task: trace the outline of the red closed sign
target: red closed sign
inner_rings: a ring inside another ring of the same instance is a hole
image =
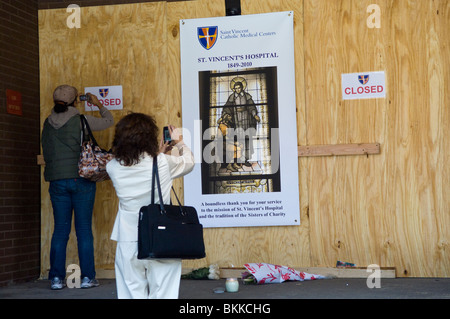
[[[343,100],[360,99],[382,98],[386,98],[385,71],[379,71],[377,72],[366,72],[346,74],[342,74],[342,94]]]
[[[123,99],[122,86],[118,85],[119,86],[111,86],[89,87],[85,87],[85,94],[88,93],[94,94],[104,106],[110,110],[118,110],[123,109]],[[85,108],[86,111],[90,111],[97,110],[97,107],[86,101]]]

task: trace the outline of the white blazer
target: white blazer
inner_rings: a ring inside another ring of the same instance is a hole
[[[146,153],[139,163],[131,166],[125,166],[120,164],[120,162],[114,159],[107,164],[106,169],[111,179],[119,200],[119,206],[112,233],[111,239],[117,241],[137,241],[137,237],[138,219],[139,211],[142,206],[150,204],[151,200],[152,171],[153,165],[153,158]],[[172,184],[172,180],[187,174],[192,171],[194,164],[193,154],[187,146],[183,144],[180,148],[182,151],[182,156],[175,156],[163,154],[159,154],[157,159],[159,176],[164,204],[170,204],[170,195]],[[155,186],[155,203],[159,203],[158,189]]]

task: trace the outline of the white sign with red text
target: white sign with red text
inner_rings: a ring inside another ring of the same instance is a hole
[[[380,98],[385,98],[386,94],[385,75],[384,70],[379,72],[366,72],[346,74],[342,74],[342,92],[343,100],[363,99]]]
[[[90,93],[96,96],[103,105],[105,107],[109,110],[119,110],[123,109],[123,91],[122,86],[102,86],[98,87],[85,87],[85,94]],[[98,109],[96,106],[86,101],[85,106],[85,111],[97,111]]]

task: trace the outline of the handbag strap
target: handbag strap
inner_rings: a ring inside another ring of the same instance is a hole
[[[156,155],[153,159],[153,164],[152,183],[152,189],[151,200],[151,204],[154,204],[155,181],[156,180],[157,187],[159,195],[159,201],[160,207],[162,212],[165,212],[161,189],[160,183],[158,170],[157,163],[157,157]]]
[[[93,135],[90,127],[86,118],[83,114],[80,114],[80,118],[82,125],[82,144],[84,140],[84,128],[86,128],[88,132],[89,137],[92,141],[94,145],[94,146],[98,146],[98,144]]]
[[[159,176],[157,162],[157,156],[156,156],[154,157],[153,158],[153,162],[152,181],[151,200],[151,204],[154,204],[155,180],[156,180],[157,187],[159,195],[160,207],[162,213],[165,213],[165,210],[162,195]],[[173,185],[171,188],[176,198],[180,208],[181,213],[185,216],[185,213],[177,195],[173,187]]]

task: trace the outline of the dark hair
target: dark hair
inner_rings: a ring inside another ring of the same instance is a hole
[[[62,102],[56,102],[54,106],[54,111],[57,113],[62,113],[66,111],[67,111],[68,107],[68,105],[66,103]]]
[[[118,161],[119,161],[126,166],[130,166],[140,162],[140,156],[145,152],[153,157],[157,156],[159,151],[158,140],[158,129],[156,122],[152,116],[140,113],[130,113],[121,119],[117,124],[115,130],[115,134],[112,146],[112,151]]]
[[[62,113],[67,111],[69,106],[70,106],[74,107],[74,102],[75,104],[76,99],[70,103],[68,103],[61,101],[55,101],[54,110],[57,113]]]

